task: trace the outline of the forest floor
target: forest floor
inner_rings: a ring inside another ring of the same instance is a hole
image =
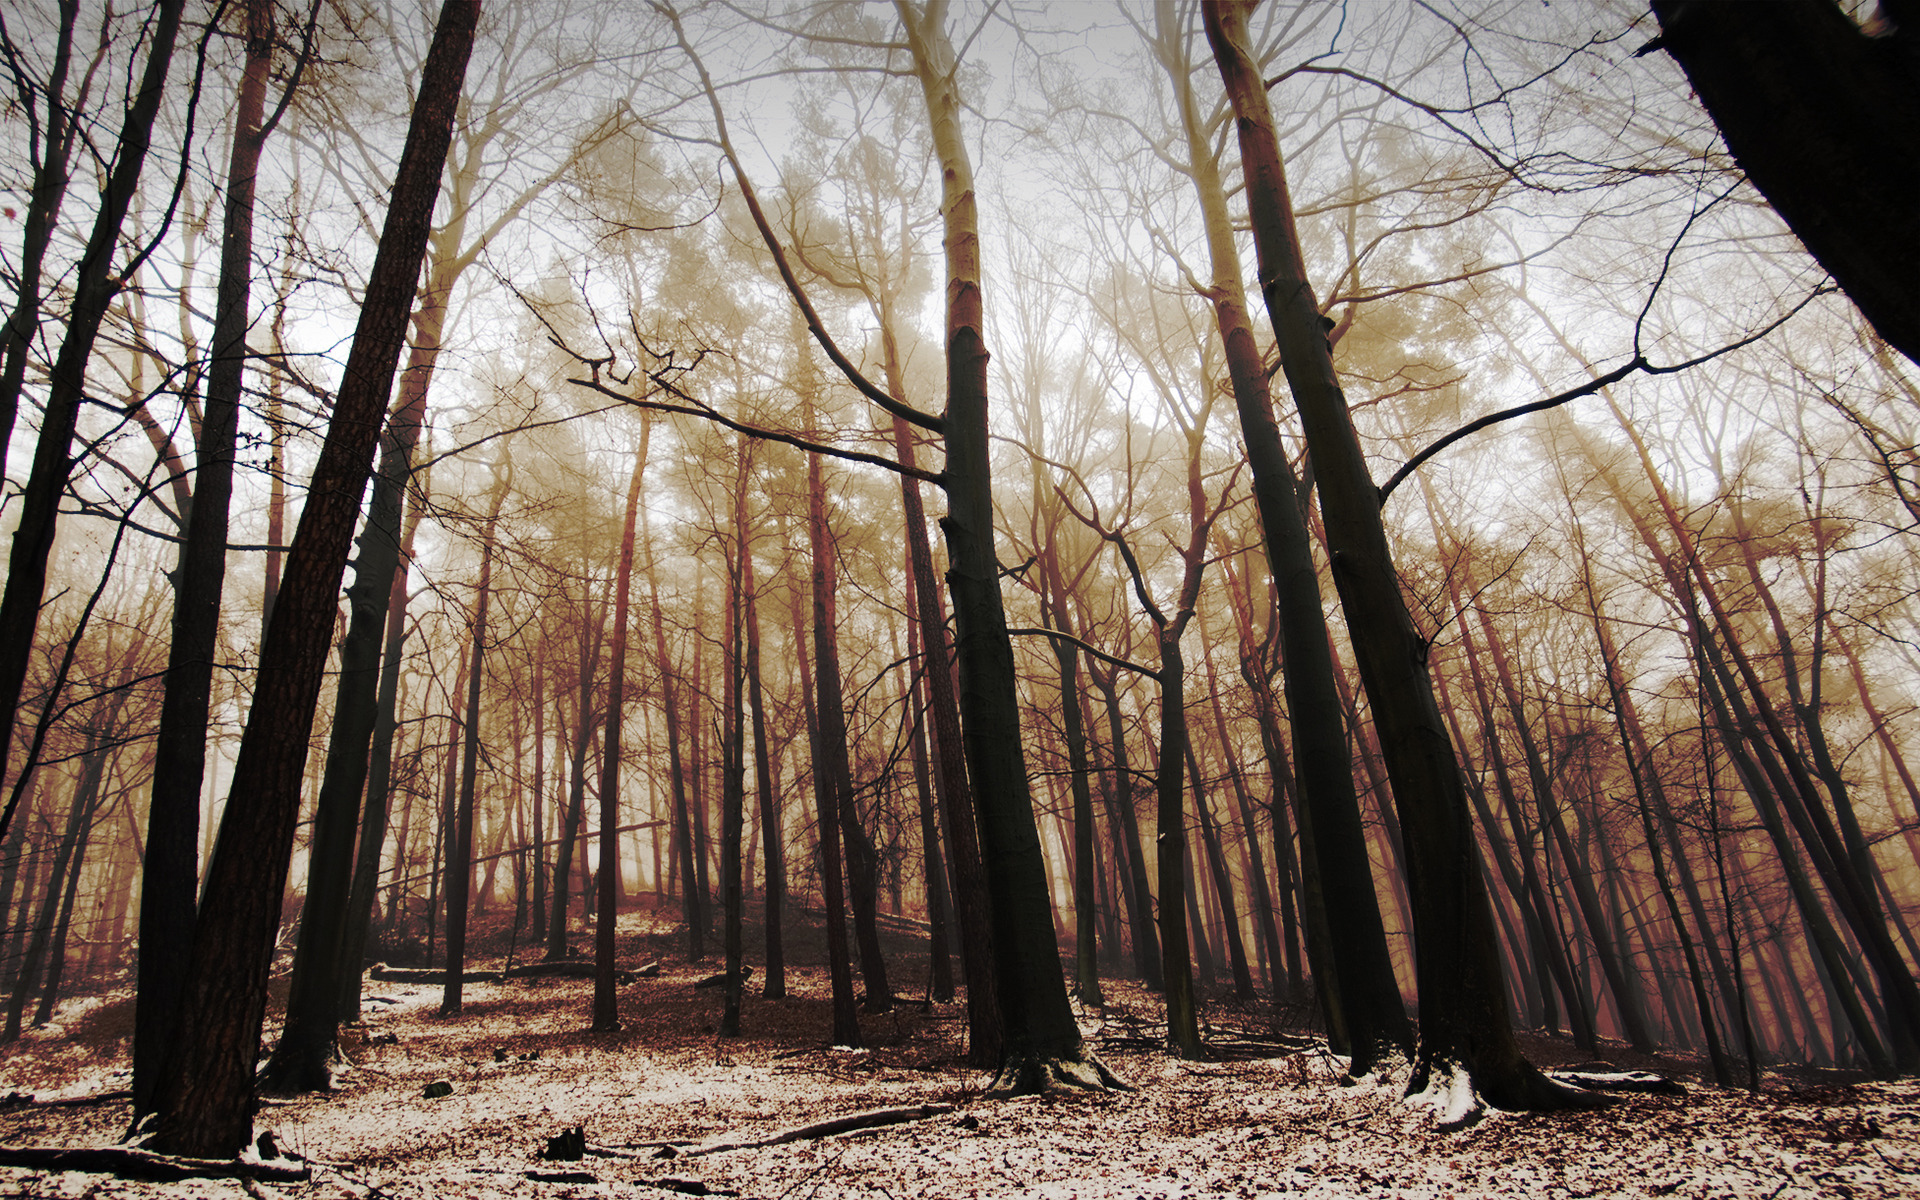
[[[721,992],[692,986],[719,964],[684,962],[684,930],[642,909],[619,918],[622,965],[661,960],[661,973],[620,987],[621,1032],[590,1033],[591,980],[467,981],[462,1013],[440,1018],[438,985],[370,982],[364,1022],[345,1031],[351,1065],[334,1093],[265,1101],[257,1125],[313,1167],[304,1183],[201,1179],[155,1184],[103,1174],[0,1166],[0,1194],[30,1197],[310,1197],[328,1200],[716,1195],[777,1199],[1042,1196],[1086,1200],[1213,1196],[1838,1197],[1920,1196],[1920,1082],[1874,1083],[1832,1072],[1769,1073],[1759,1094],[1715,1089],[1690,1077],[1698,1065],[1603,1046],[1603,1058],[1622,1067],[1657,1069],[1685,1082],[1684,1095],[1628,1095],[1598,1113],[1494,1114],[1458,1132],[1437,1131],[1432,1108],[1403,1101],[1404,1075],[1342,1085],[1339,1062],[1308,1036],[1271,1033],[1264,1015],[1216,1001],[1207,1014],[1217,1060],[1178,1063],[1157,1050],[1157,996],[1122,982],[1082,1018],[1094,1049],[1133,1089],[1000,1100],[983,1094],[987,1076],[963,1064],[964,1006],[913,1004],[863,1018],[864,1050],[831,1049],[825,971],[788,969],[789,999],[764,1001],[753,977],[740,1039],[717,1039]],[[131,1003],[124,990],[65,1002],[57,1022],[0,1051],[0,1146],[109,1147],[124,1134]],[[925,1105],[911,1120],[855,1133],[752,1146],[787,1130],[864,1110]],[[889,964],[898,992],[924,986],[926,954],[903,939]],[[582,1161],[543,1161],[547,1138],[582,1125],[588,1152]],[[1528,1051],[1542,1065],[1590,1058],[1557,1039],[1529,1038]],[[805,931],[789,957],[818,962]]]

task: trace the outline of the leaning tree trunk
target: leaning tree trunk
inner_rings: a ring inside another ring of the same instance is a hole
[[[61,0],[55,50],[44,90],[46,109],[26,207],[21,219],[14,306],[6,322],[0,361],[0,464],[5,461],[25,379],[26,363],[40,323],[40,307],[45,261],[69,179],[69,160],[77,126],[64,95],[72,58],[73,40],[80,8],[79,0]]]
[[[224,577],[238,416],[247,348],[255,183],[264,134],[261,126],[274,37],[272,5],[265,0],[250,0],[246,7],[246,58],[236,105],[228,171],[212,359],[197,439],[193,491],[174,577],[176,593],[167,671],[155,747],[145,856],[142,865],[140,944],[154,952],[138,954],[133,1067],[135,1113],[150,1111],[159,1063],[185,983],[185,957],[169,951],[190,940],[197,896],[200,799]]]
[[[1511,1031],[1491,909],[1484,888],[1464,784],[1426,673],[1427,647],[1405,607],[1371,479],[1332,366],[1331,351],[1298,241],[1278,140],[1263,80],[1248,47],[1245,2],[1203,3],[1206,32],[1235,114],[1260,276],[1284,371],[1303,422],[1342,605],[1384,752],[1404,835],[1414,912],[1416,967],[1420,998],[1420,1047],[1409,1090],[1446,1089],[1449,1118],[1477,1112],[1462,1089],[1469,1086],[1505,1110],[1561,1107],[1590,1097],[1547,1080],[1525,1060]]]
[[[762,842],[764,949],[763,999],[783,999],[786,994],[782,921],[787,886],[780,803],[773,779],[760,667],[760,632],[753,562],[750,552],[743,554],[741,567],[745,628],[745,674],[754,743],[754,760]]]
[[[1888,343],[1920,364],[1920,225],[1913,220],[1913,199],[1920,191],[1920,38],[1909,5],[1881,4],[1896,26],[1877,37],[1868,36],[1842,6],[1827,0],[1803,0],[1739,6],[1654,0],[1662,36],[1640,50],[1664,49],[1676,60],[1746,175]]]
[[[441,10],[346,369],[288,559],[283,588],[262,649],[258,682],[234,770],[231,793],[209,871],[189,956],[189,984],[156,1091],[155,1148],[171,1153],[230,1158],[251,1140],[253,1085],[272,949],[294,834],[310,734],[350,542],[401,349],[478,15],[475,0],[449,0]]]
[[[745,776],[744,722],[742,708],[743,675],[742,614],[750,546],[746,498],[751,457],[749,441],[743,434],[736,447],[737,461],[732,513],[734,542],[723,633],[723,668],[721,866],[724,970],[723,1013],[718,1032],[725,1037],[739,1037],[744,986],[742,913],[744,902],[742,870]]]

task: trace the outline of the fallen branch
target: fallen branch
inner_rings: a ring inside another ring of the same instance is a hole
[[[397,968],[377,963],[370,971],[371,979],[384,982],[402,982],[420,984],[445,984],[447,972],[440,968]],[[498,973],[463,971],[462,981],[485,982],[498,982],[500,977]]]
[[[576,978],[594,978],[597,968],[594,962],[586,960],[556,960],[525,964],[506,971],[503,976],[509,979],[555,977]],[[658,962],[644,965],[636,971],[617,970],[614,975],[618,983],[630,983],[642,976],[650,976],[658,973]]]
[[[0,1165],[28,1167],[41,1170],[85,1172],[151,1181],[174,1181],[191,1178],[237,1178],[279,1183],[305,1182],[311,1178],[310,1167],[304,1163],[286,1164],[166,1156],[131,1147],[67,1148],[15,1147],[0,1146]]]
[[[802,1141],[815,1140],[863,1130],[920,1120],[954,1111],[952,1104],[929,1103],[915,1106],[869,1110],[794,1128],[757,1140],[710,1143],[684,1152],[685,1156],[697,1156],[739,1149],[762,1148]]]

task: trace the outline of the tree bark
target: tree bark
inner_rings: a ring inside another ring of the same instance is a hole
[[[155,951],[138,955],[132,1089],[136,1114],[150,1111],[160,1059],[185,985],[185,958],[164,949],[182,946],[191,938],[197,896],[199,817],[213,673],[224,579],[238,416],[247,350],[255,185],[265,135],[261,127],[274,38],[273,10],[268,0],[249,0],[245,9],[245,62],[236,104],[228,168],[212,362],[197,437],[193,492],[174,575],[176,597],[149,802],[148,851],[142,868],[140,944]]]
[[[0,713],[17,715],[32,653],[58,519],[58,505],[67,489],[73,465],[72,443],[86,386],[86,369],[110,303],[125,285],[127,272],[109,277],[120,232],[133,199],[150,142],[184,9],[184,0],[159,0],[147,60],[132,104],[128,107],[94,224],[78,264],[67,328],[49,378],[49,389],[29,478],[23,491],[10,549],[7,579],[0,600]],[[14,738],[0,738],[0,778],[7,775]],[[0,835],[11,819],[11,811],[0,813]]]
[[[1912,219],[1913,197],[1920,192],[1920,36],[1903,4],[1900,24],[1882,37],[1868,37],[1837,3],[1815,0],[1737,6],[1653,0],[1663,34],[1639,53],[1661,47],[1676,60],[1746,175],[1886,341],[1918,364],[1920,352],[1920,228]]]
[[[990,907],[996,985],[1004,1040],[1002,1062],[995,1086],[1023,1093],[1044,1091],[1056,1084],[1103,1087],[1112,1077],[1086,1049],[1072,1013],[1052,924],[1046,877],[1020,735],[1014,664],[994,549],[987,374],[978,223],[972,170],[960,127],[956,60],[945,32],[945,0],[895,0],[928,111],[935,151],[942,167],[947,286],[945,337],[948,398],[946,424],[948,514],[941,523],[949,546],[949,585],[955,604],[961,708],[970,778],[975,786]]]
[[[1300,412],[1316,477],[1335,579],[1385,756],[1405,839],[1413,912],[1421,1012],[1419,1049],[1409,1091],[1435,1087],[1437,1096],[1466,1083],[1498,1108],[1519,1110],[1560,1107],[1592,1096],[1548,1081],[1524,1059],[1511,1032],[1492,916],[1480,872],[1467,797],[1426,669],[1427,647],[1404,605],[1373,486],[1332,367],[1330,347],[1300,249],[1273,119],[1260,73],[1248,50],[1244,3],[1204,3],[1205,29],[1234,111],[1264,294],[1287,380]],[[1465,1104],[1448,1115],[1468,1116],[1474,1109]]]
[[[156,1146],[166,1152],[228,1158],[251,1140],[252,1086],[264,1010],[273,931],[278,923],[310,733],[349,545],[404,336],[478,14],[474,0],[448,0],[440,14],[342,384],[287,563],[286,583],[262,648],[260,676],[233,774],[232,792],[210,868],[189,956],[189,983],[156,1091]]]
[[[592,1030],[612,1033],[620,1028],[616,983],[616,932],[618,909],[619,848],[618,844],[620,767],[623,750],[624,707],[631,589],[640,494],[649,455],[651,421],[644,421],[628,489],[614,586],[613,625],[599,801],[599,858]]]

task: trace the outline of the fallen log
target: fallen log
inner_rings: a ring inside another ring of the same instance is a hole
[[[761,1139],[710,1143],[682,1152],[686,1156],[696,1156],[739,1149],[762,1148],[828,1137],[925,1119],[954,1111],[953,1104],[929,1103],[913,1106],[868,1110],[789,1129]]]
[[[307,1163],[277,1163],[191,1158],[162,1155],[131,1147],[65,1148],[0,1146],[0,1165],[27,1167],[47,1171],[74,1171],[150,1181],[174,1181],[191,1178],[234,1178],[277,1183],[306,1182],[312,1175]]]

